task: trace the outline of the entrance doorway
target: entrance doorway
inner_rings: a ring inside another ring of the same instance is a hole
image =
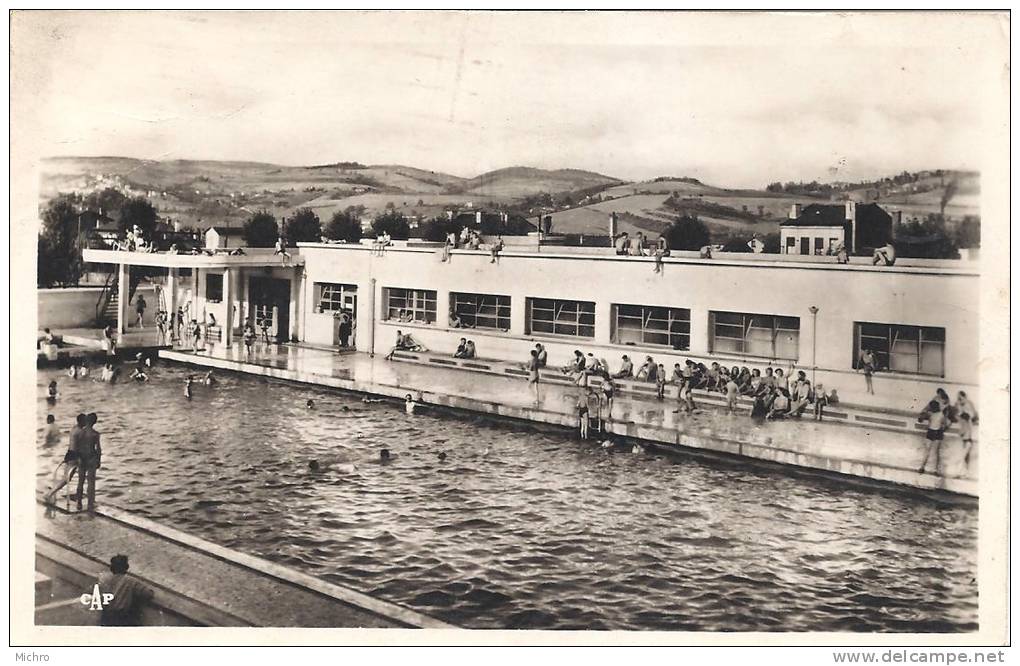
[[[253,277],[249,280],[249,303],[256,331],[261,338],[264,334],[278,343],[289,341],[290,335],[289,317],[290,313],[290,298],[291,286],[289,280],[266,277]]]
[[[333,327],[332,344],[342,350],[352,350],[356,348],[357,323],[357,286],[348,284],[320,283],[315,286],[318,290],[318,305],[317,310],[324,313],[332,313],[333,319]]]

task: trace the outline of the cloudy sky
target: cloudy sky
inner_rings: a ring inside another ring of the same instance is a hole
[[[12,71],[15,100],[13,132],[25,131],[41,155],[121,155],[153,159],[198,158],[266,161],[294,165],[353,160],[369,163],[399,163],[468,176],[509,165],[585,168],[626,179],[689,174],[723,186],[759,186],[776,179],[857,179],[915,168],[979,168],[984,104],[990,91],[1008,82],[1008,62],[1004,62],[1008,23],[992,15],[643,14],[379,13],[88,13],[15,13],[12,32]]]

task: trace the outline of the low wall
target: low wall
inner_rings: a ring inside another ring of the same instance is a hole
[[[37,297],[38,329],[49,328],[55,330],[73,328],[94,328],[96,324],[96,305],[102,291],[101,287],[77,287],[75,288],[37,289]],[[154,290],[151,286],[140,286],[135,293],[143,295],[148,304],[145,316],[146,325],[152,325],[156,304]],[[132,306],[129,314],[133,323],[135,314]]]

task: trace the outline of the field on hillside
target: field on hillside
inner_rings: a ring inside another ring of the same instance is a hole
[[[341,211],[351,206],[365,206],[364,216],[372,217],[385,211],[391,202],[395,210],[407,216],[421,215],[427,217],[442,215],[447,208],[467,208],[469,203],[474,209],[510,203],[511,199],[507,197],[488,197],[475,194],[463,195],[424,193],[367,193],[336,199],[326,195],[281,211],[282,215],[289,215],[299,208],[307,207],[313,210],[323,223],[327,222],[336,211]]]

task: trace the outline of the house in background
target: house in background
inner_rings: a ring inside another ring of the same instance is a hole
[[[245,243],[243,236],[244,232],[243,228],[237,227],[214,227],[209,228],[205,233],[205,245],[206,249],[218,249],[243,247]]]
[[[800,204],[793,204],[788,219],[780,224],[781,252],[785,254],[812,255],[828,254],[841,243],[851,255],[868,254],[892,239],[893,217],[876,203],[863,204],[851,201],[840,204],[811,204],[802,208]]]

